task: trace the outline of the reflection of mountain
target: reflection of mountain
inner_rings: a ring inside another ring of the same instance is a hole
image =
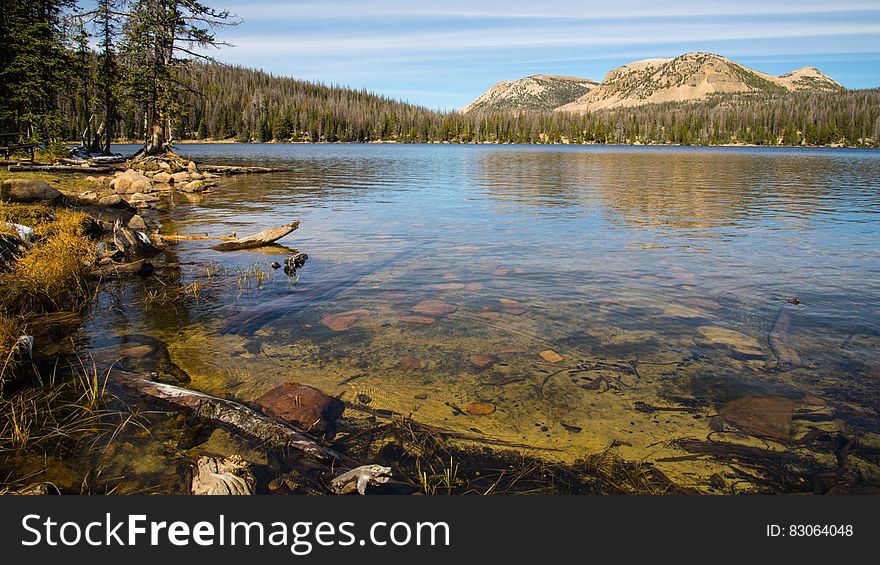
[[[794,222],[821,214],[824,199],[837,197],[831,190],[843,189],[830,178],[837,173],[847,174],[825,159],[792,155],[760,155],[744,152],[716,151],[694,152],[638,150],[568,151],[488,152],[481,155],[473,181],[489,199],[526,213],[559,213],[558,207],[571,208],[575,214],[600,213],[606,220],[634,227],[695,237],[718,237],[743,226],[788,218]]]

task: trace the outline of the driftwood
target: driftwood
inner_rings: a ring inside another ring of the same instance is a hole
[[[365,465],[342,474],[333,479],[330,484],[330,489],[336,494],[350,494],[357,492],[361,495],[366,494],[366,490],[368,485],[378,486],[391,480],[391,468],[378,465]]]
[[[192,412],[197,416],[261,441],[266,447],[298,453],[301,457],[292,462],[303,475],[330,492],[335,492],[328,484],[334,478],[354,469],[362,467],[362,463],[327,446],[321,444],[314,438],[290,425],[271,418],[235,401],[216,397],[196,391],[145,379],[132,374],[116,371],[113,375],[112,382],[145,396]],[[406,483],[390,480],[387,482],[399,489],[414,492],[417,488]]]
[[[791,306],[786,305],[781,308],[771,329],[768,335],[768,344],[776,359],[776,370],[784,370],[794,368],[801,365],[801,360],[797,352],[789,343],[789,337],[791,326]]]
[[[147,260],[140,260],[129,263],[120,264],[112,262],[98,267],[92,270],[89,274],[94,278],[110,278],[130,276],[136,276],[145,277],[151,275],[154,270],[153,264]]]
[[[161,237],[166,240],[173,241],[207,240],[224,241],[235,241],[237,237],[227,236],[219,237],[203,235],[190,235],[168,234],[161,234]]]
[[[300,221],[296,221],[282,226],[267,229],[255,234],[216,245],[213,249],[219,251],[231,251],[251,249],[271,244],[295,230],[299,227]]]
[[[79,173],[92,175],[97,174],[106,174],[113,173],[118,168],[107,166],[93,166],[86,167],[70,165],[60,165],[16,164],[14,165],[9,165],[8,170],[11,172],[38,172],[61,173]]]
[[[251,495],[255,493],[256,481],[248,463],[239,456],[235,455],[227,458],[223,457],[202,456],[198,459],[192,481],[191,489],[192,495]]]
[[[217,174],[229,175],[244,174],[267,173],[281,172],[288,169],[252,166],[254,167],[242,166],[214,165],[202,164],[199,165],[199,169],[204,172],[209,172]]]

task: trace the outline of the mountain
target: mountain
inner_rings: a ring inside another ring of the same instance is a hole
[[[513,81],[500,81],[461,110],[462,113],[477,111],[542,110],[548,111],[578,99],[598,85],[595,81],[576,77],[537,74]]]
[[[576,100],[555,108],[556,111],[582,113],[612,108],[637,106],[645,104],[702,100],[714,94],[775,93],[810,90],[821,91],[833,91],[844,90],[840,84],[812,67],[805,67],[778,77],[756,71],[721,56],[709,53],[688,53],[672,59],[648,59],[628,64],[608,72],[603,82]]]

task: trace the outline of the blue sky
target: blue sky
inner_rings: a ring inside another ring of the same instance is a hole
[[[789,1],[749,0],[656,2],[547,0],[447,0],[440,2],[413,0],[203,0],[209,6],[228,9],[243,19],[240,25],[218,31],[218,37],[235,44],[213,54],[220,61],[263,69],[272,73],[366,89],[431,107],[448,109],[460,107],[501,79],[514,79],[537,73],[573,75],[601,81],[608,70],[637,59],[675,56],[688,51],[711,51],[770,74],[781,74],[803,66],[815,66],[849,88],[880,87],[880,3],[859,0],[834,2],[809,0]]]

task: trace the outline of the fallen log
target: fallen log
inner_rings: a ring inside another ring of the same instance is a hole
[[[208,172],[226,175],[266,173],[282,172],[290,169],[251,166],[241,166],[219,165],[200,164],[199,169],[204,172]]]
[[[338,477],[351,478],[345,474],[364,465],[360,462],[320,443],[314,438],[292,426],[264,415],[240,403],[172,385],[151,381],[130,373],[114,371],[111,382],[142,395],[191,412],[197,417],[208,420],[260,441],[267,447],[282,450],[291,450],[299,453],[303,457],[294,462],[303,475],[328,492],[334,492],[332,480]],[[392,487],[415,493],[417,486],[397,481],[387,481]]]
[[[190,235],[168,234],[161,234],[161,237],[166,240],[173,241],[207,240],[222,241],[234,241],[238,238],[230,236],[224,236],[220,237],[204,235]]]
[[[786,305],[781,308],[768,335],[768,344],[775,357],[776,363],[775,368],[780,371],[799,367],[802,363],[799,354],[790,344],[791,316],[792,310],[791,306]]]
[[[279,239],[287,235],[298,228],[300,221],[294,221],[294,222],[277,227],[267,229],[252,235],[224,242],[213,247],[214,250],[221,251],[232,251],[256,248],[274,243]]]
[[[9,172],[37,172],[60,173],[77,173],[93,175],[96,174],[106,174],[113,173],[118,168],[109,166],[96,166],[92,165],[87,167],[71,165],[61,165],[15,164],[8,167]]]
[[[129,263],[111,263],[99,266],[90,272],[90,277],[101,279],[130,276],[146,277],[150,275],[154,272],[154,266],[149,260],[139,260]]]

